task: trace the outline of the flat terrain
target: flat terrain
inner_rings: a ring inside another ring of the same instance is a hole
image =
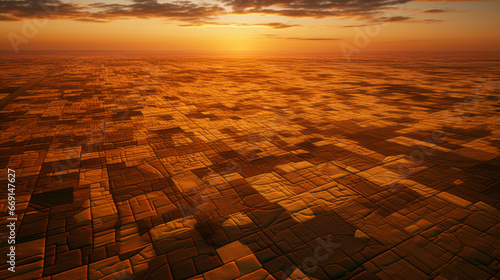
[[[209,55],[145,53],[30,53],[0,56],[0,153],[2,218],[0,222],[1,235],[0,279],[279,279],[461,279],[500,279],[500,146],[499,57],[488,54],[363,54],[349,62],[341,55]],[[16,240],[16,273],[7,271],[7,174],[8,169],[15,170],[17,233]]]

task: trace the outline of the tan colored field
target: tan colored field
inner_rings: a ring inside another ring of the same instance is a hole
[[[3,175],[15,169],[16,265],[16,273],[8,272],[9,263],[1,263],[0,279],[320,279],[499,279],[500,235],[500,174],[499,57],[484,53],[451,53],[363,54],[349,63],[342,55],[192,54],[142,53],[65,53],[27,53],[16,56],[0,55],[0,167]],[[7,176],[1,176],[0,198],[6,218],[9,214]],[[7,218],[0,220],[3,256],[9,252]]]

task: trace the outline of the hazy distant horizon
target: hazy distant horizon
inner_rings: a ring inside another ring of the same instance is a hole
[[[121,53],[132,53],[136,52],[153,53],[225,53],[277,53],[275,54],[284,53],[313,54],[343,54],[342,51],[334,50],[316,50],[318,51],[310,50],[150,50],[146,49],[126,50],[119,49],[115,50],[109,49],[90,49],[88,50],[72,49],[59,50],[43,49],[37,50],[24,50],[19,52],[18,54],[26,53],[47,52],[83,52],[81,53],[90,52],[104,52],[108,53],[112,52]],[[354,55],[381,53],[500,53],[500,50],[455,50],[449,49],[451,50],[366,50]],[[13,53],[13,50],[7,49],[1,49],[0,53]]]

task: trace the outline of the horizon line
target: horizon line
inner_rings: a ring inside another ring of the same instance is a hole
[[[73,49],[54,50],[48,49],[40,49],[38,50],[20,50],[19,53],[28,52],[182,52],[187,53],[210,52],[275,52],[298,53],[344,53],[339,50],[233,50],[173,50],[154,50],[136,49],[132,50],[112,49],[87,49],[89,50]],[[416,53],[423,52],[427,53],[432,52],[499,52],[500,54],[500,50],[495,49],[493,50],[461,50],[451,49],[449,50],[365,50],[357,54],[366,53],[373,53],[396,52],[414,52]],[[0,52],[8,52],[15,53],[15,51],[11,49],[0,49]]]

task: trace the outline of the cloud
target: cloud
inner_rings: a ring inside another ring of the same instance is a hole
[[[249,23],[225,23],[212,21],[208,21],[202,22],[200,20],[200,22],[181,24],[178,26],[187,27],[193,27],[214,26],[235,26],[256,27],[267,27],[275,29],[282,29],[294,27],[300,27],[303,25],[295,24],[288,24],[276,22],[268,23],[257,23],[253,24]]]
[[[426,19],[422,20],[412,19],[411,17],[403,16],[392,16],[390,17],[382,17],[374,18],[369,22],[365,24],[339,26],[339,27],[346,28],[357,28],[361,27],[372,26],[387,23],[437,23],[442,22],[442,20],[432,19]]]
[[[277,22],[273,22],[273,23],[262,24],[258,24],[258,25],[271,27],[276,29],[280,29],[294,27],[298,27],[303,25],[293,24],[286,24]]]
[[[426,10],[422,12],[424,13],[442,13],[446,12],[446,10],[440,9],[429,9],[431,10]]]
[[[51,18],[71,19],[81,21],[85,21],[104,22],[119,19],[142,18],[161,18],[173,20],[188,21],[196,21],[210,18],[225,12],[225,9],[217,5],[211,4],[205,4],[201,5],[186,1],[176,1],[169,3],[159,3],[155,0],[132,0],[130,4],[111,4],[101,3],[85,4],[64,3],[59,0],[48,0],[40,1],[36,0],[24,1],[7,0],[0,2],[0,20],[20,20],[40,16],[47,16]]]
[[[402,16],[394,16],[392,17],[384,18],[380,18],[382,21],[387,22],[399,22],[406,21],[412,18],[408,17]]]
[[[479,2],[490,1],[488,0],[413,0],[413,1],[430,2]]]
[[[340,16],[369,15],[386,8],[399,4],[410,2],[412,0],[374,0],[370,1],[362,0],[326,0],[322,1],[314,0],[220,0],[231,8],[233,13],[240,14],[258,13],[263,14],[269,14],[293,17],[314,17],[319,18],[331,16]]]
[[[66,3],[60,0],[41,0],[45,4],[40,5],[38,0],[21,1],[17,0],[0,1],[0,20],[22,19],[32,17],[38,12],[43,12],[42,6],[48,7],[58,12],[52,14],[52,18],[70,18],[80,20],[100,19],[98,21],[133,18],[161,18],[185,21],[198,21],[224,14],[251,14],[256,13],[278,15],[293,17],[314,17],[318,18],[332,16],[366,15],[374,13],[381,9],[408,2],[412,0],[373,0],[369,1],[363,0],[302,0],[216,0],[210,4],[199,4],[188,0],[174,1],[167,3],[160,3],[156,0],[131,0],[130,3],[122,4],[95,3],[91,4],[84,4]]]
[[[411,22],[426,23],[438,23],[443,22],[442,20],[432,19],[427,19],[423,20],[416,20]]]
[[[428,10],[420,11],[423,13],[432,14],[445,13],[449,13],[451,12],[456,13],[460,13],[465,11],[453,9],[430,9]]]
[[[313,41],[335,41],[340,39],[332,38],[307,38],[299,37],[284,37],[281,39],[292,40],[296,40]]]
[[[261,34],[260,37],[271,38],[278,39],[293,40],[312,41],[334,41],[339,40],[341,39],[335,38],[315,37],[293,37],[279,36],[275,34]]]
[[[38,0],[40,1],[31,0],[23,1],[15,0],[0,1],[0,13],[4,16],[15,20],[19,20],[24,18],[28,18],[36,16],[40,14],[47,15],[54,15],[58,13],[66,15],[72,15],[84,12],[82,5],[73,3],[64,3],[58,0]]]
[[[395,5],[406,3],[412,0],[212,0],[212,2],[190,2],[195,0],[182,0],[160,3],[156,0],[131,0],[119,4],[104,3],[100,2],[87,4],[68,3],[61,0],[6,0],[0,2],[0,21],[15,21],[42,15],[54,19],[71,19],[77,21],[103,23],[115,20],[132,19],[143,19],[156,18],[168,21],[179,21],[183,22],[180,26],[230,25],[235,26],[260,26],[281,29],[299,26],[299,25],[276,22],[251,24],[247,23],[224,23],[218,21],[218,16],[232,14],[259,14],[284,16],[293,18],[302,17],[318,18],[340,16],[338,17],[354,16],[360,19],[368,21],[369,25],[376,21],[403,22],[409,22],[410,18],[398,15],[390,14]],[[434,9],[425,11],[427,13],[438,13],[445,10]]]
[[[106,23],[110,21],[105,19],[89,18],[76,18],[74,20],[76,21],[87,22],[102,23]]]
[[[187,1],[176,1],[169,3],[159,3],[155,0],[133,0],[131,4],[110,4],[98,3],[88,5],[94,8],[101,9],[101,12],[96,13],[96,15],[101,15],[105,17],[112,17],[127,18],[131,17],[138,18],[163,18],[179,20],[194,20],[207,18],[224,13],[225,9],[217,5],[210,5],[206,4],[202,5]]]
[[[0,21],[17,21],[18,19],[11,16],[1,15],[0,13]]]

